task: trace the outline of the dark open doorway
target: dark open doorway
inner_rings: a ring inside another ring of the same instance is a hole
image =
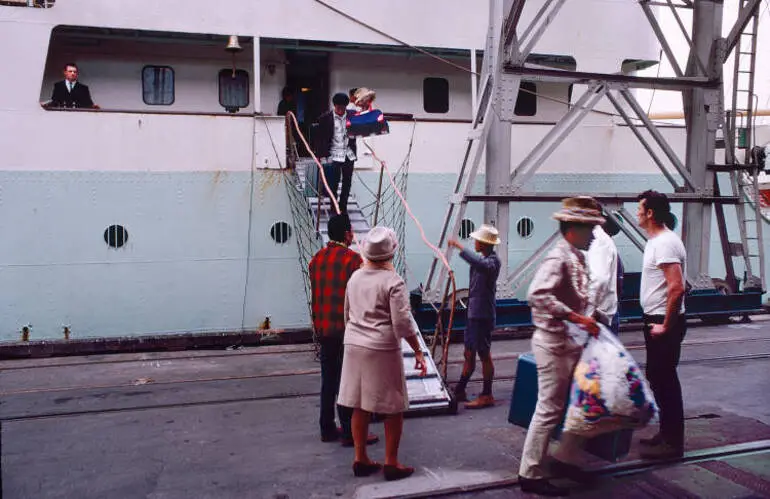
[[[287,65],[286,76],[286,84],[294,93],[297,103],[297,115],[303,134],[309,138],[310,127],[322,113],[328,110],[330,105],[329,86],[329,55],[325,52],[290,50],[286,50]],[[303,156],[308,153],[301,147],[299,153]]]

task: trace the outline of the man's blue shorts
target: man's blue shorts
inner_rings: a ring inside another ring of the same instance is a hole
[[[491,342],[492,332],[494,328],[494,320],[490,319],[480,319],[472,318],[467,321],[466,328],[464,334],[464,340],[465,348],[471,351],[484,355],[489,353],[491,348]]]

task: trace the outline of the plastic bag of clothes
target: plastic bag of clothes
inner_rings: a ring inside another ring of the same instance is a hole
[[[585,344],[581,357],[574,371],[569,403],[564,424],[564,431],[588,437],[623,429],[643,428],[656,417],[658,410],[651,390],[638,365],[624,347],[618,338],[605,327],[600,324],[600,332],[598,338],[588,337],[587,333],[576,325],[567,322],[570,334],[579,344]]]

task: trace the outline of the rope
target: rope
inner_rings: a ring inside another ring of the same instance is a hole
[[[402,192],[398,187],[386,163],[378,157],[373,148],[362,139],[362,142],[371,153],[373,158],[380,164],[382,171],[386,173],[389,182],[393,190],[400,200],[404,208],[419,230],[422,241],[434,252],[448,271],[449,281],[447,287],[447,291],[442,299],[442,306],[438,311],[435,336],[442,334],[445,343],[442,358],[443,367],[442,376],[446,381],[446,363],[449,340],[454,318],[454,311],[456,303],[456,283],[453,270],[445,256],[439,249],[429,241],[421,223],[412,211]],[[300,128],[295,115],[290,110],[287,114],[305,147],[319,168],[320,177],[338,215],[341,213],[337,200],[328,183],[321,163],[310,146]],[[447,300],[447,295],[451,296],[449,318],[446,330],[443,330],[441,318],[444,304]],[[354,241],[357,242],[354,232]],[[451,283],[451,295],[449,291]]]
[[[447,367],[448,349],[453,323],[456,304],[456,283],[453,271],[446,257],[440,250],[428,240],[423,227],[419,219],[415,216],[401,191],[397,187],[390,171],[385,162],[379,158],[373,148],[367,143],[362,141],[367,148],[371,152],[372,156],[381,166],[382,171],[386,174],[389,181],[394,191],[401,201],[403,206],[418,228],[422,240],[436,255],[448,271],[448,278],[447,287],[442,298],[440,307],[437,312],[437,323],[432,343],[434,347],[433,350],[435,353],[435,345],[439,337],[443,338],[444,343],[442,351],[442,379],[446,381],[447,373]],[[449,300],[449,317],[446,329],[444,331],[442,318],[444,307]],[[447,300],[448,296],[452,298]]]
[[[455,63],[419,47],[412,45],[393,36],[368,24],[337,8],[330,5],[322,0],[314,0],[318,3],[341,16],[362,26],[380,35],[393,41],[402,46],[410,48],[416,51],[462,71],[478,76],[478,73],[471,71],[470,69]]]

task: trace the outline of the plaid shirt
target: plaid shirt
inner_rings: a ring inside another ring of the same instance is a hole
[[[313,327],[317,335],[321,337],[342,337],[345,329],[344,316],[344,307],[346,286],[353,273],[362,265],[363,261],[358,254],[339,243],[332,241],[326,247],[321,249],[311,260],[309,266],[312,300]]]

